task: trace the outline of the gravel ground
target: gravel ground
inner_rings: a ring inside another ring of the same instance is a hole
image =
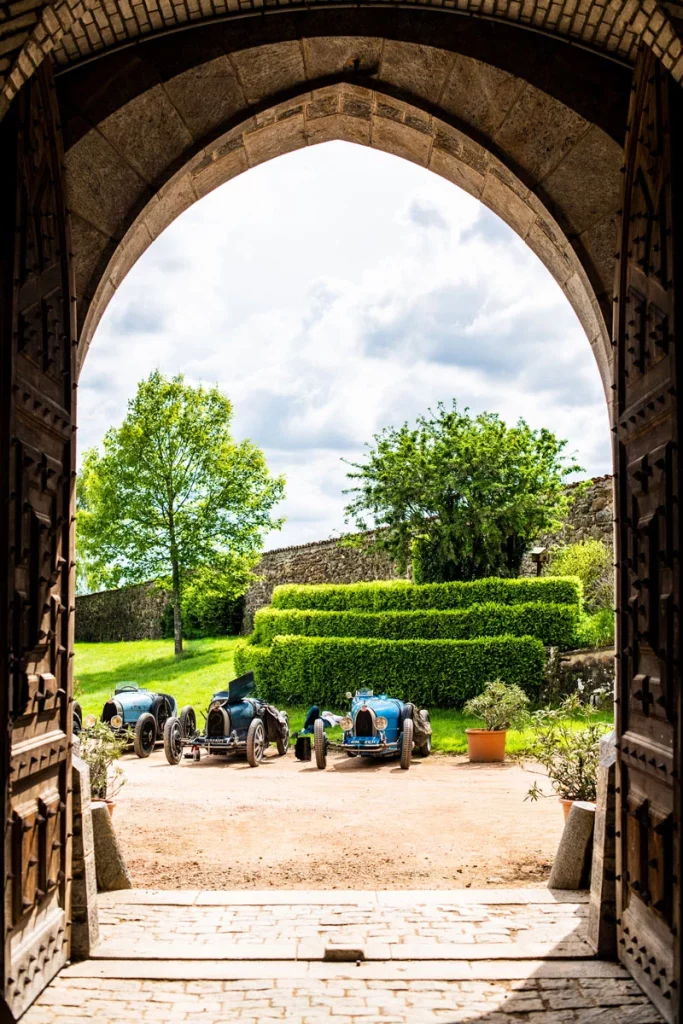
[[[261,767],[251,770],[243,759],[207,758],[170,767],[159,748],[145,761],[128,755],[121,761],[128,781],[118,795],[114,819],[135,887],[184,888],[418,888],[502,886],[544,883],[564,825],[557,800],[523,801],[533,777],[515,764],[471,765],[465,758],[440,755],[414,761],[408,773],[400,770],[397,763],[332,755],[323,773],[311,763],[297,762],[291,753],[280,759],[272,747]]]

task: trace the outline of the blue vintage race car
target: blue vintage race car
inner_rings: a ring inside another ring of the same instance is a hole
[[[114,694],[104,705],[100,721],[108,724],[115,733],[122,738],[130,738],[135,752],[141,758],[148,757],[154,749],[156,743],[163,739],[164,728],[168,718],[178,715],[176,699],[168,694],[149,691],[132,682],[122,682],[116,686]],[[87,715],[84,724],[86,728],[93,726],[96,720],[94,715]],[[191,708],[184,708],[180,715],[180,719],[185,720]]]
[[[289,741],[289,725],[288,716],[263,700],[252,696],[255,686],[253,671],[230,681],[228,689],[213,694],[207,714],[204,732],[197,730],[195,710],[190,707],[185,709],[179,718],[171,717],[167,720],[164,731],[164,749],[169,764],[179,764],[183,756],[199,761],[202,749],[208,754],[226,755],[233,752],[245,753],[250,767],[256,767],[261,762],[269,743],[274,742],[281,757],[287,753]]]
[[[353,696],[350,692],[345,696],[352,701],[350,714],[341,718],[339,722],[344,734],[342,744],[331,743],[325,733],[326,721],[316,708],[312,708],[307,717],[304,729],[299,735],[294,753],[302,760],[310,758],[310,738],[307,754],[305,736],[312,733],[316,764],[319,769],[326,768],[328,749],[338,749],[350,756],[381,757],[400,756],[400,768],[407,770],[410,766],[414,749],[422,757],[428,756],[431,751],[431,727],[428,711],[419,709],[413,704],[382,694],[375,696],[373,690],[361,689]]]

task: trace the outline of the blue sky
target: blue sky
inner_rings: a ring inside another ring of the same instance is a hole
[[[602,385],[588,342],[564,295],[537,258],[503,222],[451,183],[396,157],[345,143],[326,143],[263,164],[214,191],[176,220],[139,260],[113,298],[95,335],[79,387],[79,451],[99,443],[108,426],[120,423],[139,379],[157,367],[169,375],[182,372],[190,382],[218,383],[235,404],[235,435],[250,437],[265,450],[270,467],[288,478],[284,530],[265,539],[268,548],[322,539],[344,530],[345,458],[357,459],[379,428],[411,420],[441,400],[477,411],[496,411],[510,424],[522,416],[534,427],[546,426],[567,439],[589,476],[610,472],[610,438]]]

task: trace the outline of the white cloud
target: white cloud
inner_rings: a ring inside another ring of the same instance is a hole
[[[222,187],[183,214],[142,257],[117,292],[97,332],[83,372],[79,394],[81,450],[99,442],[108,426],[120,422],[138,380],[157,366],[165,373],[183,372],[190,381],[217,382],[234,401],[236,433],[261,443],[273,469],[288,475],[285,530],[267,539],[270,547],[319,539],[343,528],[345,469],[339,458],[357,459],[376,430],[413,418],[440,400],[499,413],[510,423],[523,415],[533,427],[546,426],[568,439],[589,473],[610,471],[610,445],[605,404],[597,369],[584,333],[558,286],[527,247],[501,222],[468,195],[429,172],[388,155],[338,142],[295,153],[260,166]]]

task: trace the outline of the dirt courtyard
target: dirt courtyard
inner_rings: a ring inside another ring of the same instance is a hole
[[[243,759],[204,758],[199,764],[185,759],[179,766],[168,766],[161,748],[145,761],[127,755],[121,762],[128,780],[117,797],[114,821],[135,887],[210,889],[263,888],[343,889],[473,887],[544,883],[564,825],[560,805],[554,798],[532,803],[523,798],[534,777],[510,761],[499,765],[471,765],[465,758],[440,755],[414,761],[407,773],[395,761],[375,761],[332,754],[326,771],[318,771],[313,762],[296,762],[292,752],[280,759],[271,747],[261,767],[251,770]]]

